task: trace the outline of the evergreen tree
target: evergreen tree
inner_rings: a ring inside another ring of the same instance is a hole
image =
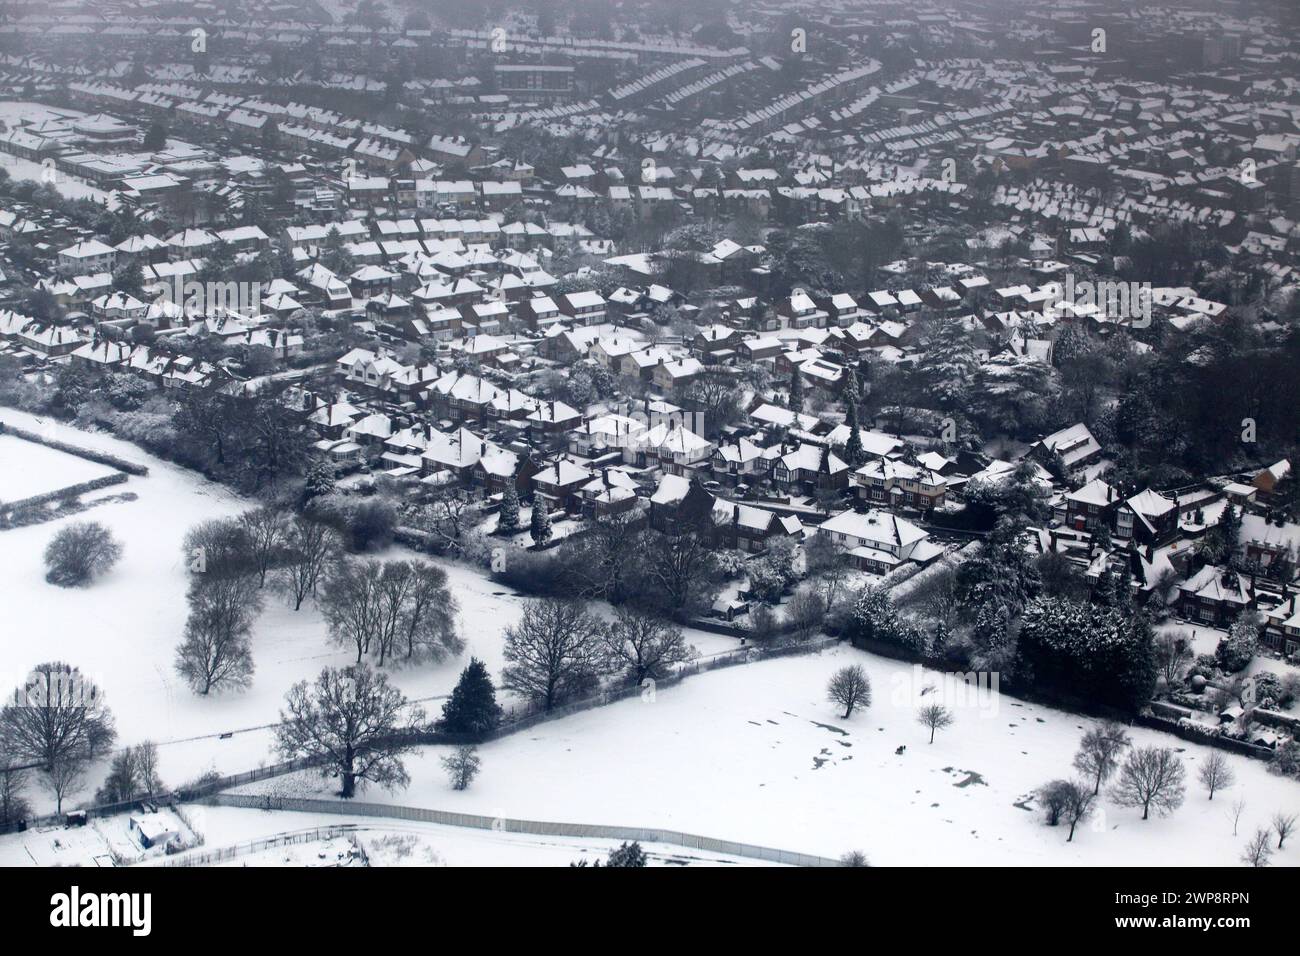
[[[790,387],[790,396],[789,403],[792,410],[796,412],[802,412],[804,407],[804,394],[802,377],[800,371],[797,366],[793,369]]]
[[[552,536],[552,531],[548,507],[544,499],[535,495],[531,518],[530,535],[536,546],[542,546],[549,542]]]
[[[1219,563],[1226,564],[1230,561],[1237,549],[1241,528],[1241,520],[1240,513],[1234,505],[1228,505],[1221,518],[1217,528],[1220,551],[1218,558]]]
[[[490,733],[500,722],[502,711],[495,698],[495,690],[486,666],[478,658],[471,658],[470,663],[464,668],[450,698],[443,706],[441,719],[437,724],[437,729],[445,732],[479,735]]]
[[[335,489],[334,467],[328,462],[321,460],[314,463],[309,469],[305,477],[304,486],[304,495],[308,498],[313,498],[331,494]]]
[[[845,457],[851,467],[855,469],[866,462],[866,454],[862,444],[857,409],[855,404],[848,404],[847,409],[847,416],[846,423],[849,429],[849,435],[845,445]]]
[[[1099,575],[1092,597],[1093,602],[1098,605],[1111,608],[1118,607],[1120,600],[1116,576],[1108,564]]]
[[[607,860],[606,866],[611,867],[638,868],[647,866],[646,856],[638,841],[630,844],[624,843],[618,848],[611,851]]]
[[[849,413],[856,413],[856,406],[860,405],[862,400],[861,391],[856,370],[850,366],[846,371],[843,382],[843,391],[842,398]]]
[[[498,527],[503,530],[513,531],[519,528],[520,506],[517,488],[513,479],[507,483],[499,513]]]

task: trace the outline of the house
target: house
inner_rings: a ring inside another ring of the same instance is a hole
[[[1030,448],[1030,453],[1046,466],[1058,455],[1064,463],[1066,470],[1071,471],[1081,468],[1098,460],[1101,455],[1101,446],[1084,423],[1079,423],[1037,440]]]
[[[629,511],[638,505],[637,482],[625,471],[618,468],[602,467],[596,475],[579,489],[579,501],[581,512],[588,517],[600,518]]]
[[[1228,626],[1240,613],[1255,607],[1255,593],[1253,583],[1244,575],[1232,569],[1208,565],[1178,585],[1177,607],[1180,614],[1190,621],[1213,626]]]
[[[864,323],[869,320],[870,314],[858,304],[854,297],[846,293],[839,293],[824,297],[814,297],[815,304],[827,314],[827,324],[832,327],[847,328],[857,323]]]
[[[384,354],[378,354],[367,349],[355,348],[335,361],[335,366],[348,383],[381,392],[390,390],[391,381],[405,368],[400,362]]]
[[[770,473],[774,463],[783,453],[779,444],[765,447],[755,443],[744,437],[741,437],[733,443],[719,445],[714,451],[711,462],[712,471],[717,476],[726,476],[732,484],[764,478]]]
[[[690,384],[703,369],[702,363],[698,359],[686,357],[673,361],[660,361],[651,370],[650,379],[655,386],[666,392]]]
[[[889,512],[878,509],[872,509],[864,514],[849,510],[833,515],[821,524],[816,533],[828,536],[834,543],[844,550],[860,569],[879,574],[886,574],[902,564],[911,561],[927,563],[940,555],[943,549],[928,541],[929,533],[914,524]]]
[[[785,325],[790,328],[826,328],[828,317],[827,312],[820,308],[810,295],[802,289],[795,288],[789,296],[777,303],[775,311],[785,319]]]
[[[1274,568],[1284,562],[1290,562],[1291,573],[1287,575],[1288,579],[1294,576],[1297,554],[1300,549],[1300,525],[1283,521],[1276,523],[1270,522],[1266,516],[1250,513],[1241,514],[1239,543],[1248,564],[1264,569]]]
[[[60,250],[57,255],[57,265],[60,270],[67,273],[84,274],[111,272],[116,261],[117,250],[107,244],[95,239],[88,239],[76,243]]]
[[[1094,532],[1101,526],[1109,528],[1113,525],[1116,513],[1120,505],[1120,499],[1114,487],[1099,478],[1095,478],[1074,491],[1069,492],[1063,499],[1064,515],[1063,524],[1075,530]]]
[[[538,402],[535,409],[525,416],[535,441],[542,441],[555,438],[579,426],[582,419],[582,413],[563,402],[551,400]]]
[[[788,489],[795,485],[827,489],[842,489],[848,486],[849,466],[827,447],[802,442],[799,446],[781,455],[774,463],[771,474],[773,479],[779,486]]]
[[[575,325],[596,325],[606,321],[606,300],[595,290],[588,290],[561,295],[558,304],[561,312],[570,317]]]
[[[800,538],[804,529],[797,516],[785,515],[748,504],[717,498],[712,505],[713,532],[712,539],[715,547],[724,547],[754,553],[766,550],[773,538]]]
[[[681,424],[675,416],[666,419],[634,437],[631,447],[624,449],[624,461],[641,467],[657,461],[667,472],[681,475],[688,469],[708,460],[713,450],[713,444]]]
[[[1264,626],[1260,636],[1260,642],[1271,648],[1289,656],[1300,653],[1300,595],[1289,593],[1280,604],[1264,612]]]
[[[876,507],[907,508],[927,512],[944,504],[948,483],[945,477],[921,464],[881,457],[862,466],[853,473],[852,480],[857,495]]]
[[[1170,499],[1150,489],[1126,499],[1117,509],[1115,515],[1115,531],[1117,539],[1134,540],[1139,544],[1160,547],[1169,543],[1178,535],[1179,508],[1177,499]]]
[[[560,456],[554,461],[541,465],[532,477],[534,498],[544,500],[551,511],[561,510],[572,513],[581,511],[580,491],[593,477],[591,470],[585,464],[566,456]]]

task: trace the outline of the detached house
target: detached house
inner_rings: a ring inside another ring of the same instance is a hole
[[[873,509],[864,514],[848,510],[835,515],[823,522],[816,533],[826,535],[846,552],[860,569],[879,574],[886,574],[905,562],[912,561],[927,563],[940,555],[943,549],[928,542],[929,533],[902,518],[882,510]]]
[[[1117,538],[1135,540],[1138,544],[1160,547],[1169,543],[1178,535],[1179,508],[1177,500],[1168,498],[1152,490],[1148,489],[1125,500],[1117,509],[1115,515],[1115,530]]]
[[[858,496],[870,502],[873,506],[902,507],[926,512],[943,505],[947,490],[947,481],[942,475],[922,465],[881,457],[855,470],[852,477]]]
[[[1255,607],[1255,592],[1251,580],[1235,570],[1208,565],[1179,585],[1177,606],[1182,616],[1194,622],[1215,626],[1228,626],[1240,613]]]
[[[1101,446],[1084,423],[1079,423],[1040,439],[1031,446],[1030,451],[1042,464],[1049,464],[1055,455],[1059,455],[1069,471],[1081,468],[1098,460],[1101,455]]]

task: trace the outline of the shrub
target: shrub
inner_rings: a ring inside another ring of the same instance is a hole
[[[78,522],[65,527],[56,534],[47,547],[44,557],[47,582],[63,587],[80,587],[89,584],[94,578],[107,572],[120,559],[122,547],[104,526],[96,522]]]

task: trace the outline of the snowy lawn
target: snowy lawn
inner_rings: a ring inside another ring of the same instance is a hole
[[[1162,733],[1133,727],[1135,742],[1179,749],[1187,768],[1187,802],[1172,816],[1141,821],[1141,812],[1105,800],[1096,819],[1083,825],[1069,845],[1063,827],[1047,828],[1031,794],[1051,778],[1073,776],[1069,762],[1089,721],[1079,716],[965,687],[954,678],[843,647],[814,656],[785,658],[702,674],[659,692],[654,703],[630,700],[541,725],[482,747],[483,772],[467,792],[451,791],[438,760],[446,748],[428,748],[407,763],[413,784],[401,793],[365,790],[362,800],[530,819],[667,828],[833,857],[860,848],[878,865],[1235,865],[1248,836],[1280,810],[1300,812],[1300,784],[1268,774],[1264,764],[1226,753],[1238,783],[1208,801],[1195,773],[1211,750]],[[863,664],[872,681],[875,703],[847,720],[823,696],[831,672],[847,664]],[[955,710],[956,723],[928,744],[928,732],[915,722],[916,705],[938,699]],[[243,788],[326,796],[336,784],[315,774]],[[1274,855],[1273,865],[1300,864],[1300,840]],[[1227,811],[1239,796],[1248,801],[1236,837]]]
[[[180,549],[186,530],[204,520],[236,515],[253,505],[230,491],[108,435],[83,432],[42,417],[0,407],[0,420],[30,430],[46,429],[52,438],[149,465],[150,474],[127,483],[138,500],[101,505],[89,516],[108,527],[123,545],[123,558],[111,572],[86,589],[61,589],[45,583],[42,555],[47,542],[69,518],[0,532],[0,608],[0,693],[11,693],[40,662],[62,660],[76,665],[103,690],[117,724],[120,746],[152,740],[159,744],[160,774],[167,785],[177,786],[212,768],[228,774],[276,762],[271,725],[278,720],[285,692],[298,680],[314,678],[323,667],[349,665],[356,657],[330,643],[323,620],[310,604],[295,613],[271,593],[253,634],[255,673],[248,691],[197,697],[180,681],[172,666],[185,621],[187,574]],[[525,601],[468,565],[439,561],[448,574],[450,589],[458,603],[465,653],[454,661],[388,672],[393,683],[435,717],[471,654],[484,660],[495,679],[502,669],[502,630],[518,619]],[[687,639],[706,654],[736,647],[732,638],[691,630]],[[106,773],[104,765],[91,768],[87,789],[66,802],[68,810],[88,801]],[[53,802],[34,779],[27,795],[41,813],[53,811]],[[23,442],[25,448],[35,448],[80,466],[85,460]],[[411,557],[412,552],[394,549],[384,557]],[[45,469],[30,478],[49,478]]]
[[[0,502],[11,502],[51,492],[114,474],[115,470],[111,466],[100,464],[8,434],[0,434]]]
[[[188,805],[185,813],[205,835],[205,845],[194,852],[200,853],[307,829],[356,825],[358,838],[374,866],[562,866],[586,858],[592,862],[604,859],[621,841],[590,838],[539,836],[375,818]],[[688,849],[670,844],[643,844],[651,866],[774,866],[764,861]],[[326,852],[324,842],[263,851],[255,856],[238,856],[224,865],[288,866],[309,865],[317,860],[317,851]]]

